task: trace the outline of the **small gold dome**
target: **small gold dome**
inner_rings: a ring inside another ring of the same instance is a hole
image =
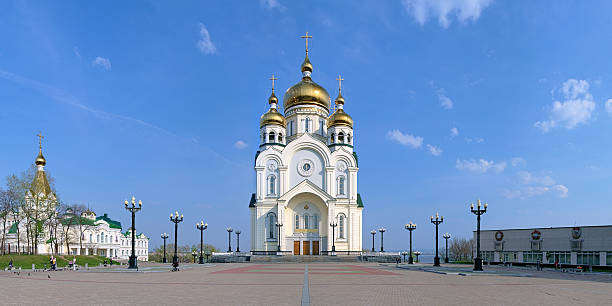
[[[330,98],[328,92],[324,88],[312,81],[311,77],[304,77],[301,81],[287,90],[283,98],[284,109],[286,110],[291,107],[298,105],[315,104],[329,110],[330,104]]]
[[[273,91],[271,95],[269,98],[269,101],[268,99],[269,104],[273,104],[274,103],[278,104],[278,99],[275,95]]]
[[[44,166],[46,165],[46,161],[42,153],[42,150],[40,150],[38,155],[35,161],[36,166],[37,165],[41,165]]]
[[[339,93],[338,96],[335,101],[336,104],[341,104],[343,105],[345,101],[344,100],[343,95],[342,97],[341,93]]]
[[[327,123],[328,128],[332,126],[337,126],[342,125],[347,126],[351,128],[353,127],[353,120],[348,114],[343,111],[343,109],[337,109],[328,119],[328,125]]]
[[[283,115],[278,112],[275,108],[270,108],[270,110],[261,116],[260,124],[260,128],[266,125],[279,125],[283,127],[286,127],[286,121]]]
[[[301,72],[303,72],[307,71],[312,72],[313,70],[313,66],[309,60],[308,55],[307,53],[304,61],[301,66]]]

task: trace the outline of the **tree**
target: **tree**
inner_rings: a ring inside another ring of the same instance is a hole
[[[459,261],[464,261],[471,260],[472,254],[472,241],[465,238],[459,237],[455,237],[451,239],[449,247],[449,251],[454,260]]]
[[[59,215],[58,219],[62,225],[62,233],[63,239],[66,245],[67,252],[71,251],[70,250],[70,245],[73,241],[74,235],[71,235],[71,228],[74,233],[75,228],[79,229],[78,233],[79,247],[82,248],[83,229],[83,225],[86,221],[83,215],[87,208],[81,204],[64,205],[59,206]]]
[[[10,216],[9,202],[8,195],[7,191],[4,190],[0,188],[0,216],[2,223],[2,236],[0,244],[0,248],[2,249],[2,253],[4,256],[5,252],[5,245],[7,230],[6,232],[6,227],[8,219]]]
[[[177,249],[178,254],[180,262],[190,262],[194,259],[191,254],[193,250],[197,251],[199,257],[199,243],[194,245],[180,245]],[[161,262],[163,257],[163,245],[162,245],[155,248],[149,255],[149,260],[152,261]],[[203,253],[205,254],[220,251],[212,245],[208,244],[203,244]],[[171,259],[173,255],[174,249],[174,245],[175,244],[171,243],[166,245],[167,258]]]

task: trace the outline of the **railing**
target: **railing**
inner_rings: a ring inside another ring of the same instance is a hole
[[[360,251],[322,251],[320,253],[321,255],[330,256],[336,255],[351,256],[359,256],[364,252]]]
[[[250,251],[251,253],[251,255],[280,255],[278,254],[285,255],[290,255],[293,253],[290,251]]]

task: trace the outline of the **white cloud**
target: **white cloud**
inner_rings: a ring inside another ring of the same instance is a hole
[[[396,129],[391,131],[390,130],[387,134],[388,138],[401,144],[412,148],[419,148],[422,146],[423,142],[423,138],[421,137],[412,135],[407,133],[405,134],[400,131]]]
[[[451,137],[455,137],[459,135],[459,132],[457,128],[455,127],[454,127],[450,129]]]
[[[248,145],[245,141],[239,140],[234,143],[234,147],[238,149],[243,149],[249,146]]]
[[[442,88],[439,89],[435,91],[438,97],[440,104],[443,108],[444,109],[448,110],[453,108],[453,102],[447,95],[446,97],[445,90]]]
[[[407,12],[412,15],[416,22],[422,26],[425,24],[430,17],[437,18],[440,25],[444,28],[448,28],[451,23],[451,19],[455,18],[464,24],[467,20],[475,21],[479,18],[482,11],[494,1],[492,0],[403,0],[402,3]]]
[[[518,185],[516,188],[511,190],[507,189],[503,193],[505,197],[510,199],[514,198],[525,199],[550,193],[562,198],[567,198],[569,190],[566,186],[560,184],[556,184],[555,180],[551,177],[547,175],[539,176],[526,171],[517,171]]]
[[[199,23],[200,31],[200,38],[197,42],[196,45],[197,47],[202,53],[207,54],[215,54],[217,51],[216,47],[212,41],[210,37],[210,35],[205,25],[201,23]]]
[[[96,66],[102,67],[104,69],[108,71],[112,68],[110,60],[106,58],[100,57],[96,57],[92,62],[93,65]]]
[[[282,12],[286,11],[286,7],[281,4],[278,0],[260,0],[260,4],[265,7],[269,9],[277,9]]]
[[[524,166],[526,165],[526,160],[520,157],[515,157],[511,159],[511,164],[513,167]]]
[[[612,99],[608,99],[605,104],[605,108],[609,115],[612,116]]]
[[[503,171],[506,167],[506,162],[499,162],[497,163],[493,161],[488,161],[484,159],[474,160],[475,159],[466,160],[462,160],[456,159],[456,168],[460,170],[465,170],[473,172],[484,173],[488,172],[490,170],[499,173]]]
[[[537,176],[527,171],[518,171],[517,174],[520,183],[525,185],[538,184],[538,185],[551,186],[555,184],[555,180],[553,179],[549,176]]]
[[[75,55],[79,58],[81,58],[81,55],[79,51],[79,48],[75,46],[74,48],[73,46],[73,51]]]
[[[474,142],[476,143],[480,143],[484,142],[484,139],[480,137],[470,138],[471,137],[466,137],[463,139],[467,142],[465,143],[470,143]]]
[[[442,155],[440,154],[444,151],[442,149],[436,146],[435,146],[428,144],[427,143],[427,148],[430,152],[432,155],[437,156]]]
[[[593,97],[589,91],[589,83],[585,80],[568,79],[559,90],[563,95],[563,101],[554,101],[550,110],[550,119],[536,122],[534,125],[545,133],[556,127],[561,126],[567,129],[575,129],[578,125],[587,123],[592,117],[592,114],[595,109],[595,103]]]

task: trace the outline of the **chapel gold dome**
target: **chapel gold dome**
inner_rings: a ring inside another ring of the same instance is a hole
[[[330,98],[328,92],[324,88],[317,84],[309,77],[304,77],[301,81],[288,89],[283,98],[284,109],[286,110],[293,106],[302,105],[315,105],[320,106],[328,110],[330,106]]]
[[[353,127],[353,120],[347,113],[342,110],[344,109],[337,109],[328,119],[328,127],[334,126],[338,126],[342,125],[347,126],[351,128]]]
[[[46,165],[46,161],[42,153],[42,151],[39,151],[39,153],[35,161],[36,166],[37,165],[41,165],[44,166]]]
[[[271,108],[270,110],[261,116],[260,124],[260,128],[266,125],[279,125],[283,127],[286,127],[286,121],[283,115],[278,112],[275,108]]]

